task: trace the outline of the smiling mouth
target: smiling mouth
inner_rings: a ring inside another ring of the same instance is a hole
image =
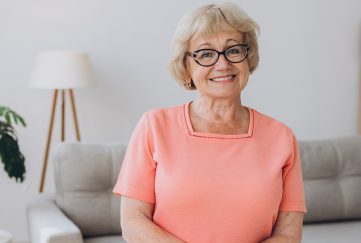
[[[230,75],[226,76],[223,76],[209,79],[212,81],[217,82],[229,81],[232,80],[235,76],[236,75]]]

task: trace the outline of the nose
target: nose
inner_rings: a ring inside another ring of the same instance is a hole
[[[215,64],[215,66],[216,70],[220,70],[229,69],[231,65],[230,65],[231,63],[225,58],[224,54],[222,55],[220,55],[218,60]]]

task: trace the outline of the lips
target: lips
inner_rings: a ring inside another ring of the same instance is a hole
[[[209,79],[212,81],[217,82],[221,82],[228,81],[234,78],[236,76],[234,75],[229,75],[225,76],[221,76]]]

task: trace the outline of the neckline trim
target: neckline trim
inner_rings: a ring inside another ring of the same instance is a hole
[[[190,120],[189,109],[190,103],[193,101],[190,101],[183,106],[184,108],[184,112],[183,112],[185,120],[187,130],[189,134],[190,135],[196,137],[212,138],[223,139],[239,139],[252,137],[254,128],[254,114],[253,109],[249,108],[250,107],[244,106],[248,109],[249,113],[249,119],[248,132],[243,134],[221,134],[213,133],[195,132],[192,125]]]

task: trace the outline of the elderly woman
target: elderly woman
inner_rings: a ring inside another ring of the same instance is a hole
[[[198,90],[198,98],[194,101],[181,105],[164,109],[156,109],[145,113],[138,123],[132,135],[114,192],[121,195],[121,224],[124,238],[129,242],[181,242],[200,243],[213,242],[217,243],[294,242],[301,242],[303,216],[306,210],[300,159],[296,139],[291,129],[282,123],[241,103],[241,93],[247,85],[249,74],[255,70],[258,63],[257,24],[234,4],[206,5],[183,17],[175,33],[173,55],[170,65],[171,74],[188,90]]]

